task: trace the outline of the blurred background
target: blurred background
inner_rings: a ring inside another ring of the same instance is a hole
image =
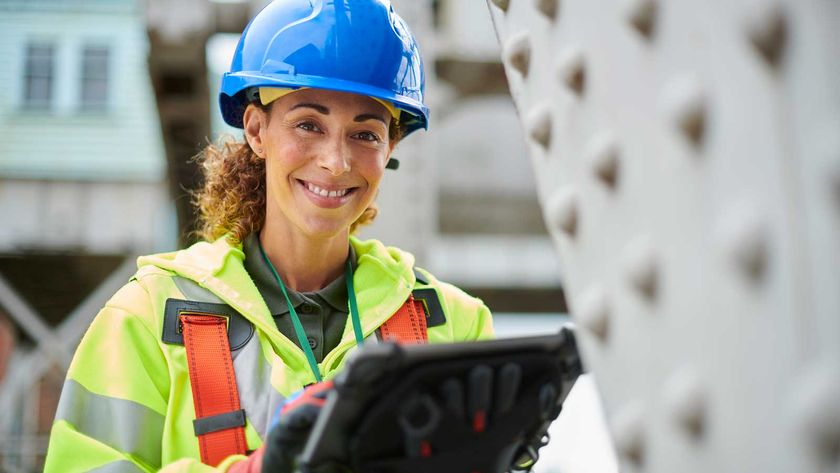
[[[223,125],[217,109],[218,81],[249,18],[268,2],[261,0],[0,0],[0,179],[0,361],[0,472],[40,471],[64,374],[79,340],[98,309],[133,274],[137,255],[172,250],[189,245],[195,218],[188,193],[201,182],[191,158],[210,141],[228,134],[238,139],[242,132]],[[386,176],[379,197],[380,214],[376,222],[361,233],[415,253],[419,266],[483,299],[495,313],[500,337],[552,331],[566,321],[561,272],[538,205],[533,172],[508,88],[491,19],[485,1],[433,0],[400,0],[393,3],[417,36],[426,62],[428,104],[432,111],[430,132],[413,135],[395,150],[402,167]],[[615,470],[593,386],[588,386],[577,411],[584,413],[563,436],[567,451],[594,445],[596,461],[575,468],[575,472]],[[551,449],[536,471],[565,471],[562,449]]]

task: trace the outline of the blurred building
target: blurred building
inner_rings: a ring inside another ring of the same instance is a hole
[[[171,250],[189,243],[193,219],[188,192],[199,184],[199,173],[190,158],[219,133],[242,134],[221,124],[216,106],[220,73],[227,68],[239,32],[267,0],[0,0],[0,61],[6,66],[0,96],[0,211],[7,224],[0,226],[0,471],[39,471],[65,369],[81,336],[100,307],[132,273],[136,254]],[[484,299],[496,314],[555,314],[566,311],[553,249],[543,224],[527,150],[499,58],[499,51],[486,3],[451,0],[393,0],[417,37],[426,61],[428,103],[432,110],[430,132],[418,132],[395,149],[402,166],[382,180],[377,221],[361,233],[415,253],[418,265]],[[552,330],[562,322],[558,317],[530,316],[527,326]],[[522,325],[508,320],[499,327]]]
[[[38,471],[66,367],[84,330],[105,300],[130,277],[136,254],[172,248],[175,244],[175,218],[166,182],[166,163],[154,95],[149,79],[147,60],[149,45],[142,5],[138,0],[0,0],[0,59],[4,72],[0,89],[0,214],[5,222],[0,227],[0,440],[0,471]]]

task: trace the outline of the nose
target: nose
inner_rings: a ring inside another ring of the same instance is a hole
[[[351,156],[343,140],[339,139],[331,140],[330,145],[325,147],[320,154],[318,162],[319,166],[327,171],[334,176],[338,176],[348,172],[351,168],[350,163]]]

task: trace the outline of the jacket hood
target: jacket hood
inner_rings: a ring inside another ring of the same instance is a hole
[[[226,235],[213,242],[199,242],[183,250],[144,256],[139,257],[137,261],[138,269],[147,266],[152,266],[175,273],[179,275],[199,282],[222,271],[229,257],[237,258],[240,262],[245,257],[240,245],[231,245]]]

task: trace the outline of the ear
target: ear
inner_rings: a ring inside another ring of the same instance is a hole
[[[388,154],[390,158],[391,153],[392,155],[394,149],[397,144],[397,141],[395,140],[389,140],[389,152]]]
[[[250,146],[259,157],[264,157],[264,145],[262,137],[267,123],[267,117],[264,111],[252,104],[248,104],[243,116],[243,126],[245,137]]]
[[[399,167],[399,161],[393,157],[393,152],[396,145],[398,141],[390,140],[388,144],[388,151],[385,158],[385,168],[395,170]]]

